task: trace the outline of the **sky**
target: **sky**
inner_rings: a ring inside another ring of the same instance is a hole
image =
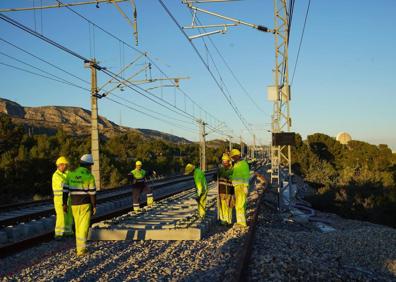
[[[134,48],[147,53],[152,62],[151,78],[164,78],[156,66],[169,77],[190,77],[180,81],[180,88],[170,87],[170,81],[161,82],[140,85],[141,89],[153,88],[149,93],[140,91],[145,97],[129,88],[118,89],[99,101],[99,114],[109,119],[126,126],[159,130],[194,140],[199,139],[198,124],[191,119],[191,115],[209,122],[208,139],[225,138],[222,134],[212,132],[213,128],[221,124],[221,130],[233,135],[236,143],[241,135],[249,144],[253,138],[241,122],[188,41],[157,0],[136,0],[138,16],[139,46],[135,46],[132,28],[113,5],[107,4],[73,7],[74,10],[128,44],[131,48],[92,25],[66,8],[3,13],[86,58],[96,58],[100,65],[115,73],[141,55]],[[312,0],[307,20],[298,63],[291,88],[292,94],[291,106],[292,130],[304,136],[319,132],[335,137],[341,130],[350,133],[352,138],[375,144],[386,143],[396,152],[396,92],[395,66],[396,60],[396,16],[396,2],[392,0],[371,1],[367,0]],[[0,38],[9,42],[75,75],[78,79],[62,72],[0,40],[0,97],[15,101],[24,106],[60,105],[90,108],[89,84],[90,72],[80,60],[5,22],[0,19]],[[228,28],[226,33],[205,37],[208,50],[200,39],[194,39],[193,42],[226,93],[234,102],[243,117],[256,134],[258,143],[268,144],[270,140],[269,132],[273,105],[267,99],[266,87],[273,84],[273,69],[275,61],[273,35],[240,25]],[[224,3],[198,4],[202,8],[270,28],[274,25],[272,0],[246,0]],[[292,77],[308,2],[296,0],[289,45],[289,69]],[[179,0],[163,0],[180,25],[187,26],[191,24],[191,12]],[[146,70],[149,60],[143,57],[121,74],[124,78],[137,73],[135,80],[150,78],[150,72]],[[50,4],[57,1],[41,0],[1,0],[0,9]],[[84,88],[79,88],[21,71],[2,64],[10,65],[47,76],[53,75]],[[204,24],[222,24],[227,21],[198,13],[199,20]],[[248,97],[225,65],[216,47],[253,100]],[[97,78],[99,88],[111,78],[100,71]],[[118,4],[131,17],[129,2]],[[198,34],[198,30],[186,30],[188,35]],[[110,89],[118,84],[110,83],[106,89]]]

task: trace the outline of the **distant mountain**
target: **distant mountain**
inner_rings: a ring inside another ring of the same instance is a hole
[[[66,132],[77,135],[89,135],[91,127],[91,111],[78,107],[56,106],[24,107],[13,101],[2,98],[0,98],[0,113],[4,113],[10,116],[14,122],[23,125],[27,131],[36,134],[55,134],[58,129],[62,129]],[[177,143],[192,143],[189,140],[173,135],[154,130],[146,129],[137,129],[121,126],[99,115],[98,120],[100,134],[106,137],[119,133],[131,132],[137,132],[148,138],[153,138],[165,140]]]
[[[144,135],[148,137],[161,139],[169,141],[176,143],[192,143],[192,142],[184,138],[180,137],[170,134],[155,130],[147,129],[143,129],[137,128],[139,129],[134,129],[140,132]]]

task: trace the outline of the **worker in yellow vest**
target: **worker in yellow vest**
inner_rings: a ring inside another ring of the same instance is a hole
[[[190,163],[186,165],[185,170],[185,175],[189,175],[193,174],[195,184],[196,188],[196,199],[198,206],[198,213],[201,218],[204,218],[206,213],[206,201],[208,192],[207,183],[204,172],[203,173],[201,169],[195,167],[194,165]]]
[[[250,172],[249,166],[246,160],[241,159],[241,152],[237,149],[231,149],[230,155],[234,163],[233,168],[233,172],[231,176],[232,183],[234,187],[236,203],[235,202],[237,225],[245,227],[247,226],[246,219],[246,215],[247,199],[249,182]]]
[[[54,206],[56,215],[55,234],[55,239],[59,239],[65,236],[72,236],[73,234],[72,228],[73,220],[71,209],[64,213],[63,206],[63,184],[65,180],[68,173],[68,161],[63,155],[56,160],[57,169],[54,173],[52,177],[52,186]],[[67,206],[70,207],[71,203],[70,197],[67,197]]]
[[[90,170],[93,163],[93,159],[91,154],[84,154],[80,160],[80,166],[74,171],[69,172],[65,180],[63,187],[64,187],[63,194],[63,207],[66,212],[68,208],[65,198],[69,194],[71,198],[71,208],[75,224],[76,246],[78,256],[84,255],[88,252],[87,247],[87,239],[91,216],[96,214],[96,189],[94,176],[91,174]]]
[[[223,154],[222,159],[222,165],[218,168],[217,172],[218,190],[218,215],[221,225],[228,225],[232,224],[232,211],[235,204],[234,188],[231,180],[231,176],[233,172],[231,160],[228,154]]]
[[[132,188],[133,210],[136,211],[140,211],[140,206],[139,199],[141,194],[144,193],[147,195],[147,204],[148,206],[152,206],[154,202],[153,194],[151,188],[147,185],[146,178],[147,173],[146,172],[142,167],[142,162],[138,160],[135,164],[135,169],[131,171],[128,175],[130,178],[131,183],[132,181]]]

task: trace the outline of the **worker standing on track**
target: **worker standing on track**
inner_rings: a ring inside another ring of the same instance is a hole
[[[128,175],[130,177],[132,184],[133,211],[140,211],[140,208],[139,199],[142,192],[146,194],[147,196],[147,204],[148,206],[152,206],[154,202],[153,194],[151,188],[147,185],[146,178],[146,172],[142,167],[142,162],[140,161],[136,161],[135,165],[135,169],[131,171]]]
[[[237,225],[242,226],[247,226],[246,219],[246,212],[248,189],[249,183],[250,171],[249,166],[246,160],[241,160],[241,152],[237,149],[232,149],[230,155],[234,162],[233,171],[231,178],[235,190],[235,194],[236,204],[235,202]]]
[[[69,194],[71,198],[71,208],[75,224],[76,243],[77,255],[80,256],[87,254],[87,239],[91,216],[96,214],[96,189],[94,176],[91,174],[90,169],[93,164],[93,159],[91,154],[84,154],[80,160],[80,166],[75,171],[69,172],[63,186],[63,206],[65,211],[67,211],[68,207],[66,203],[67,195]]]
[[[232,212],[235,205],[234,188],[231,181],[231,176],[233,172],[231,160],[228,154],[223,154],[222,159],[222,164],[219,168],[217,172],[218,190],[218,213],[221,225],[227,225],[232,224]]]
[[[64,212],[63,207],[63,199],[62,201],[63,193],[63,184],[65,180],[68,173],[68,161],[63,155],[56,160],[57,169],[54,173],[52,177],[52,185],[54,205],[56,215],[55,234],[55,239],[59,239],[65,236],[72,236],[73,234],[72,228],[73,220],[72,213],[70,208],[71,204],[71,200],[69,196],[67,199],[67,205],[69,208],[67,212]]]
[[[191,165],[190,163],[186,165],[185,170],[185,175],[189,175],[193,173],[194,180],[196,188],[196,199],[198,206],[198,213],[201,218],[204,218],[206,213],[206,201],[208,192],[207,183],[205,176],[201,169],[197,168],[192,164]]]

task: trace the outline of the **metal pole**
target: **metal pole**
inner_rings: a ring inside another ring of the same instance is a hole
[[[290,94],[288,70],[288,39],[289,33],[288,28],[289,16],[287,10],[287,0],[274,0],[274,12],[275,56],[276,65],[274,71],[275,80],[274,85],[276,89],[277,99],[274,103],[274,110],[272,118],[272,133],[277,133],[286,131],[290,131],[291,124],[290,111]],[[279,187],[281,182],[280,175],[280,167],[283,162],[287,164],[289,176],[291,173],[291,153],[290,146],[277,146],[271,145],[271,183]]]
[[[200,167],[202,171],[206,171],[206,141],[205,137],[206,137],[205,127],[206,123],[202,120],[199,120],[200,130]]]
[[[275,65],[274,74],[275,80],[274,85],[276,94],[276,98],[274,102],[274,110],[272,118],[272,133],[289,132],[291,127],[290,106],[290,88],[289,83],[288,68],[289,18],[287,3],[287,0],[274,0],[274,18],[275,52]],[[278,192],[278,208],[282,210],[282,194],[284,189],[289,189],[291,172],[291,151],[290,146],[275,146],[273,142],[271,145],[271,183]],[[284,182],[281,178],[281,165],[284,164],[288,169],[288,175],[287,175],[289,186],[283,187]]]
[[[95,178],[95,182],[97,190],[101,189],[100,167],[99,144],[98,119],[98,111],[97,96],[98,92],[97,85],[97,71],[95,67],[96,63],[95,58],[90,62],[91,76],[91,127],[92,125],[91,132],[91,151],[93,158],[94,163],[92,167],[92,173]]]

